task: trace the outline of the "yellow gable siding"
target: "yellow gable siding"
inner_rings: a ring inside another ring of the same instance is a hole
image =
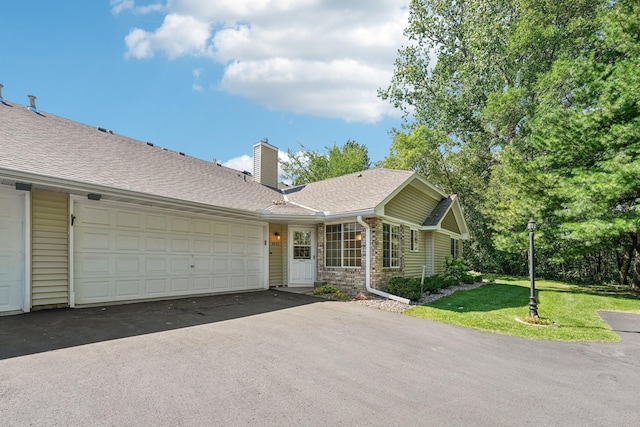
[[[68,210],[68,194],[32,190],[32,307],[68,305],[69,276],[68,257],[68,223],[69,219]]]
[[[412,223],[421,225],[426,218],[432,211],[439,201],[421,191],[412,184],[410,184],[401,191],[391,200],[385,206],[385,215],[405,220]]]
[[[460,230],[452,210],[449,210],[449,211],[445,216],[442,222],[442,228],[459,234]]]

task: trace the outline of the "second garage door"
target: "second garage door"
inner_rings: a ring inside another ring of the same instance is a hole
[[[74,205],[74,283],[76,304],[81,304],[148,299],[261,289],[266,287],[265,272],[264,225],[217,220],[204,216],[195,216],[164,210],[88,201],[76,201]]]

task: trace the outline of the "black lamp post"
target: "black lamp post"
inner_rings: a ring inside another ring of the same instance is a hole
[[[537,303],[535,293],[535,277],[534,250],[534,239],[535,221],[532,219],[530,219],[527,225],[530,233],[529,235],[530,239],[529,258],[530,286],[529,317],[538,316],[537,307]]]

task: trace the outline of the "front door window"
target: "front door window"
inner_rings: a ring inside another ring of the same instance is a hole
[[[293,259],[311,259],[311,232],[307,231],[295,231],[293,237]]]

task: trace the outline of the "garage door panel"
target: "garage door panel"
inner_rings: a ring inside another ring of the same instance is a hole
[[[210,240],[200,239],[202,238],[195,238],[193,244],[193,251],[197,253],[210,254],[212,245]]]
[[[264,262],[263,227],[183,214],[163,213],[161,209],[149,209],[142,207],[127,207],[105,204],[99,207],[91,206],[92,202],[77,200],[73,211],[82,221],[76,220],[74,227],[74,247],[76,300],[78,304],[190,295],[237,290],[261,289],[264,285]]]
[[[184,233],[189,233],[190,231],[190,220],[181,218],[172,218],[171,225],[171,231],[175,232]]]
[[[206,276],[208,277],[194,277],[194,290],[199,291],[208,291],[212,289],[211,282],[211,277]]]
[[[88,206],[84,205],[76,209],[75,212],[76,219],[74,224],[79,225],[87,225],[107,227],[111,225],[110,211],[109,209],[95,206]]]
[[[213,286],[215,291],[225,291],[230,289],[230,287],[229,276],[214,276],[213,279]]]
[[[190,242],[189,238],[181,237],[175,237],[171,239],[171,243],[170,248],[172,252],[190,252]]]
[[[115,225],[118,227],[127,228],[138,229],[142,228],[142,214],[137,212],[122,211],[117,211],[115,216],[116,218]]]
[[[110,296],[109,291],[111,287],[111,280],[101,280],[97,281],[89,280],[82,280],[82,286],[78,287],[76,291],[76,298],[86,303],[108,301]]]
[[[245,244],[242,242],[236,242],[234,241],[230,243],[230,253],[233,254],[239,254],[241,255],[245,253]]]
[[[146,251],[166,252],[168,248],[168,237],[162,236],[152,235],[154,236],[146,236],[145,241],[145,247]]]
[[[157,295],[160,296],[166,295],[168,291],[168,279],[164,278],[159,278],[155,279],[145,279],[145,287],[146,295],[153,297]]]
[[[147,257],[145,260],[145,274],[164,274],[168,273],[167,268],[168,263],[166,258],[162,257]]]
[[[217,236],[222,236],[226,237],[229,236],[229,227],[227,224],[221,223],[215,223],[214,226],[214,235]]]
[[[147,214],[145,220],[145,229],[150,230],[167,231],[167,217],[162,215]]]
[[[217,254],[228,254],[229,252],[229,242],[225,240],[214,240],[214,253]]]
[[[176,278],[172,278],[170,282],[171,290],[174,293],[184,293],[189,291],[189,283],[190,281],[188,277],[180,277]]]
[[[198,274],[207,273],[207,274],[212,272],[211,263],[212,265],[212,260],[208,257],[198,257],[194,257],[193,266],[194,273]]]
[[[119,251],[140,251],[142,248],[141,242],[142,240],[142,235],[139,233],[125,234],[121,233],[116,236],[115,248]]]
[[[116,297],[129,297],[139,295],[141,292],[141,280],[116,280],[115,283]]]
[[[137,256],[117,256],[115,259],[115,271],[116,275],[129,275],[132,273],[138,274],[142,272],[141,269],[141,258]]]
[[[229,270],[229,260],[226,258],[214,258],[213,261],[213,272],[214,274],[219,273],[227,273]]]
[[[198,220],[194,220],[193,223],[193,231],[195,234],[204,235],[210,235],[211,233],[211,225],[210,221]]]
[[[110,265],[112,264],[110,261],[110,256],[83,254],[76,257],[76,268],[82,273],[77,275],[77,278],[89,277],[99,275],[108,275],[111,271]]]
[[[76,234],[75,239],[77,248],[83,250],[90,250],[94,249],[99,250],[106,250],[110,249],[110,236],[108,232],[100,230],[92,231],[81,230],[80,232]]]

